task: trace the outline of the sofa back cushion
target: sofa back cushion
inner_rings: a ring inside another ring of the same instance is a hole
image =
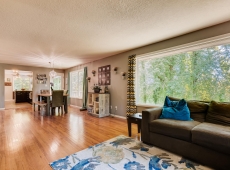
[[[190,117],[194,120],[196,121],[203,122],[205,121],[205,116],[206,118],[207,111],[209,107],[209,103],[207,102],[200,101],[194,100],[187,100],[187,105],[190,111]],[[180,99],[172,97],[169,97],[170,100],[175,101],[179,101]]]
[[[187,108],[187,103],[184,99],[177,101],[171,101],[166,95],[165,102],[163,108],[162,113],[160,117],[162,119],[166,118],[167,119],[184,120],[184,121],[193,120],[190,117],[190,113],[188,107]]]
[[[191,118],[195,120],[200,122],[204,122],[205,120],[206,115],[209,107],[209,104],[208,103],[194,100],[191,100],[187,101],[187,104],[190,111]]]
[[[220,124],[222,125],[226,125],[230,126],[230,103],[223,103],[219,102],[211,101],[206,118],[206,121],[212,123]]]

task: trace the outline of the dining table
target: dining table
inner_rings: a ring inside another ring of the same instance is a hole
[[[52,94],[48,93],[49,94],[45,93],[43,94],[42,93],[38,94],[38,101],[42,101],[42,97],[44,97],[47,99],[45,100],[47,104],[46,105],[46,114],[49,115],[50,115],[50,100],[52,96]],[[67,98],[68,94],[63,94],[64,109],[64,112],[67,113],[68,113],[68,111]],[[39,105],[38,110],[40,110],[40,106]]]

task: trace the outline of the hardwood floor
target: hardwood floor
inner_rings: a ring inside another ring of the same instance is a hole
[[[15,103],[15,101],[5,101],[5,109],[9,109],[24,108],[30,108],[31,106],[31,104],[29,103],[24,102],[22,103]]]
[[[127,124],[125,119],[115,118],[110,117],[100,118],[93,117],[84,112],[80,112],[78,108],[69,107],[69,113],[64,115],[56,113],[54,116],[41,116],[39,112],[33,112],[32,106],[28,108],[23,108],[0,110],[0,170],[29,169],[34,170],[51,169],[49,163],[56,160],[84,149],[88,147],[120,135],[124,135],[128,136]],[[136,126],[132,126],[132,131],[137,133],[137,129]],[[134,132],[133,137],[137,136]]]

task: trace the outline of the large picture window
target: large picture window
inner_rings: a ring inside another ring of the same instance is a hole
[[[143,59],[141,58],[137,60],[136,94],[137,104],[158,104],[162,105],[164,101],[166,95],[181,98],[198,100],[205,101],[215,100],[216,101],[230,101],[230,44],[226,45],[220,45],[216,46],[193,51],[186,52],[174,55],[158,58],[154,58],[154,56]]]
[[[83,69],[79,70],[71,72],[70,73],[70,97],[75,98],[80,98],[80,99],[82,98],[83,90]]]

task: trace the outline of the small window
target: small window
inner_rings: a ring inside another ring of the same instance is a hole
[[[14,77],[13,80],[13,90],[19,90],[23,89],[28,90],[32,90],[32,77],[28,76],[21,76],[17,77]]]
[[[53,89],[56,90],[61,90],[61,76],[55,76],[53,79]]]
[[[80,98],[81,100],[83,93],[83,69],[79,70],[71,72],[70,73],[70,97],[75,98]]]

